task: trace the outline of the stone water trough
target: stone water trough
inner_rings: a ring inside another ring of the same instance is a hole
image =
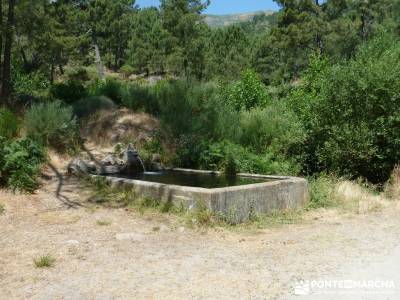
[[[220,172],[183,169],[158,169],[154,172],[144,172],[144,167],[136,151],[129,147],[125,152],[130,152],[132,156],[122,155],[125,159],[113,163],[119,167],[116,169],[108,163],[104,166],[97,167],[88,172],[94,178],[103,178],[114,187],[133,187],[138,196],[176,205],[178,207],[184,207],[190,210],[195,208],[200,203],[213,212],[233,216],[240,222],[258,214],[267,214],[278,210],[297,209],[302,207],[309,201],[308,182],[303,178],[280,176],[272,176],[252,174],[237,174],[234,179],[227,178]],[[129,169],[130,165],[135,169]]]

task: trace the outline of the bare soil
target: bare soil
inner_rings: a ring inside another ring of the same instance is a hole
[[[47,175],[42,188],[33,195],[18,195],[5,191],[0,191],[0,202],[6,210],[0,217],[0,299],[292,299],[294,292],[294,284],[299,280],[342,279],[388,279],[396,281],[396,289],[389,295],[368,295],[360,291],[355,295],[346,295],[343,299],[400,299],[400,231],[399,204],[395,202],[367,214],[355,214],[343,213],[337,210],[321,210],[305,213],[302,221],[295,224],[256,230],[234,230],[226,228],[189,228],[179,219],[170,215],[146,214],[120,209],[97,208],[88,203],[89,192],[85,190],[73,179],[64,178],[55,166],[47,169]],[[48,254],[56,259],[54,267],[41,269],[35,267],[33,259]],[[342,299],[337,295],[313,295],[298,297],[294,299]]]

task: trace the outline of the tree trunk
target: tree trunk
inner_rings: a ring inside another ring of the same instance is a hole
[[[4,29],[3,23],[3,19],[2,4],[3,0],[0,0],[0,81],[2,77],[2,71],[1,73],[2,67],[2,60],[3,42],[3,27]],[[0,83],[0,92],[1,90],[1,81]]]
[[[324,45],[322,39],[322,37],[320,33],[317,33],[316,40],[317,49],[318,49],[320,55],[323,55],[324,53]]]
[[[50,79],[49,77],[50,81],[51,86],[54,82],[54,72],[55,66],[54,68],[54,64],[52,61],[50,71]]]
[[[104,81],[104,68],[101,59],[100,51],[98,46],[96,42],[94,42],[95,56],[95,63],[96,63],[99,76],[100,80]]]
[[[6,31],[5,40],[4,56],[3,69],[3,75],[2,82],[3,82],[1,94],[1,98],[3,103],[7,102],[9,100],[11,88],[11,54],[13,38],[14,26],[14,12],[15,0],[9,0],[8,14]]]
[[[21,48],[20,51],[23,62],[23,68],[25,71],[29,71],[29,63],[27,59],[26,54],[23,48]]]
[[[61,75],[64,75],[65,72],[64,71],[62,64],[59,64],[59,70]]]
[[[119,59],[119,55],[118,46],[115,50],[114,63],[114,69],[116,70],[118,69]]]

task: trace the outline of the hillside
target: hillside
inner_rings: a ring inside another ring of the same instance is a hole
[[[220,27],[232,25],[238,23],[247,22],[252,20],[254,16],[259,15],[263,15],[269,16],[275,13],[274,11],[268,11],[270,10],[266,11],[259,11],[248,13],[229,14],[227,15],[205,15],[205,21],[209,26],[214,27]]]

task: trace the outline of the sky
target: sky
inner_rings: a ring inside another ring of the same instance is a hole
[[[219,15],[237,13],[252,12],[260,10],[278,10],[279,8],[277,4],[272,0],[211,0],[211,4],[206,11],[206,13],[211,14],[215,14]],[[140,7],[153,6],[159,6],[159,0],[136,0],[136,5],[137,3]]]

